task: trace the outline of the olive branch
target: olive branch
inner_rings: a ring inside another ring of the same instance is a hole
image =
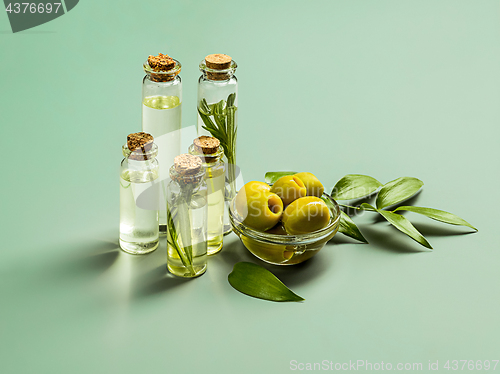
[[[375,206],[364,202],[358,206],[352,206],[338,203],[342,207],[359,211],[369,211],[379,214],[393,226],[426,248],[433,249],[427,240],[406,217],[395,212],[404,211],[413,212],[444,223],[455,225],[466,226],[476,231],[479,231],[465,220],[449,212],[432,208],[412,206],[398,206],[393,211],[386,209],[400,203],[415,195],[425,185],[422,181],[413,177],[401,177],[389,182],[384,185],[374,178],[369,176],[356,174],[348,174],[339,180],[335,185],[331,193],[331,197],[338,201],[354,200],[369,196],[377,192]],[[339,232],[347,236],[362,242],[369,243],[348,214],[341,209]],[[266,177],[266,183],[273,183],[283,175],[292,175],[297,172],[267,172]]]

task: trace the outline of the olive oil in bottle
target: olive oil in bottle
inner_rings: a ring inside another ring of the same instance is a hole
[[[145,76],[143,80],[142,91],[142,131],[152,134],[158,147],[159,175],[160,180],[159,215],[159,222],[160,234],[166,234],[167,229],[166,214],[166,201],[165,196],[167,180],[169,176],[169,168],[173,163],[176,156],[180,154],[181,136],[182,84],[180,76],[181,64],[167,55],[160,54],[156,56],[150,56],[144,65]]]
[[[174,158],[174,164],[170,169],[170,181],[167,188],[167,220],[168,224],[167,241],[167,268],[169,272],[177,276],[190,278],[199,276],[205,272],[207,267],[207,187],[205,179],[205,171],[202,167],[202,161],[197,157],[187,154],[182,154]]]
[[[156,157],[158,148],[153,142],[151,135],[144,133],[129,134],[127,144],[122,147],[124,158],[121,164],[120,181],[120,236],[119,240],[120,246],[124,251],[133,254],[145,254],[153,251],[158,247],[159,239],[158,212],[157,202],[159,198],[157,181],[158,177],[158,163]]]
[[[230,56],[223,54],[210,54],[198,65],[202,74],[198,81],[198,135],[211,135],[217,137],[223,143],[226,166],[226,182],[225,203],[226,207],[224,217],[224,235],[233,231],[230,224],[228,211],[230,203],[236,195],[236,148],[238,121],[238,81],[235,75],[237,64]],[[220,127],[224,129],[223,134],[216,130]]]
[[[195,139],[189,149],[190,154],[201,158],[203,167],[205,171],[205,178],[207,186],[208,199],[208,220],[207,237],[208,245],[207,254],[212,255],[220,251],[223,244],[225,198],[224,194],[225,190],[225,165],[222,160],[224,152],[220,144],[219,140],[213,137],[202,136]]]

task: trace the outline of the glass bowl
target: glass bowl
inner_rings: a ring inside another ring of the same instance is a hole
[[[336,201],[324,192],[322,197],[330,210],[330,220],[327,226],[320,230],[306,234],[294,235],[289,235],[274,233],[269,233],[269,231],[279,232],[279,230],[272,229],[267,232],[258,231],[247,226],[243,223],[243,219],[236,210],[235,205],[235,198],[231,203],[229,209],[229,215],[231,226],[246,248],[256,257],[268,263],[276,265],[294,265],[305,261],[317,254],[324,246],[338,231],[340,219],[340,210]]]

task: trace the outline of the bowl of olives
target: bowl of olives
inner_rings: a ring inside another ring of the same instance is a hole
[[[300,173],[280,178],[272,185],[261,182],[250,182],[243,186],[231,203],[229,210],[229,217],[233,230],[240,239],[245,247],[254,255],[265,262],[277,265],[293,265],[303,262],[312,257],[321,250],[324,246],[338,231],[340,220],[340,210],[337,202],[324,192],[324,188],[316,177],[310,173]]]

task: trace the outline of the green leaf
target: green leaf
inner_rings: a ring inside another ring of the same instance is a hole
[[[363,203],[359,206],[363,209],[368,211],[372,211],[376,212],[377,210],[376,208],[371,205],[367,203]]]
[[[336,210],[335,206],[333,204],[330,199],[327,198],[322,196],[321,198],[325,203],[328,207],[334,211]]]
[[[368,242],[364,237],[358,228],[349,216],[343,211],[341,211],[341,216],[340,221],[339,232],[347,236],[368,244]]]
[[[198,105],[198,110],[204,114],[204,115],[209,116],[211,115],[211,109],[204,98],[200,102],[199,107]]]
[[[369,176],[363,175],[352,174],[348,174],[338,181],[334,187],[331,194],[334,199],[339,200],[348,200],[360,198],[369,195],[378,189],[382,184],[377,180]]]
[[[420,180],[416,178],[410,177],[401,177],[397,179],[387,183],[382,188],[379,192],[376,201],[376,205],[378,209],[382,209],[389,206],[396,204],[407,199],[413,195],[420,190],[424,183]]]
[[[236,93],[232,93],[228,95],[227,102],[226,107],[228,108],[233,106],[235,101],[236,95]]]
[[[215,125],[212,121],[209,116],[205,115],[200,108],[198,108],[198,112],[204,123],[207,128],[217,130],[218,132],[218,130]]]
[[[276,172],[267,172],[265,175],[265,182],[269,184],[273,184],[274,183],[280,178],[284,176],[297,174],[296,173],[298,172],[290,171],[280,171]]]
[[[423,207],[407,206],[401,206],[394,210],[394,212],[399,210],[408,211],[424,215],[432,219],[446,223],[456,225],[467,226],[477,231],[479,230],[463,219],[451,213],[444,211],[436,209]]]
[[[264,268],[253,263],[245,262],[240,262],[234,265],[233,271],[228,276],[228,280],[232,287],[238,291],[247,295],[258,298],[267,300],[280,302],[291,301],[301,301],[306,300],[291,291],[276,277],[270,272]]]
[[[409,236],[420,244],[427,248],[432,249],[432,247],[421,233],[412,225],[410,221],[403,216],[392,212],[381,210],[377,211],[390,223],[399,230]]]

